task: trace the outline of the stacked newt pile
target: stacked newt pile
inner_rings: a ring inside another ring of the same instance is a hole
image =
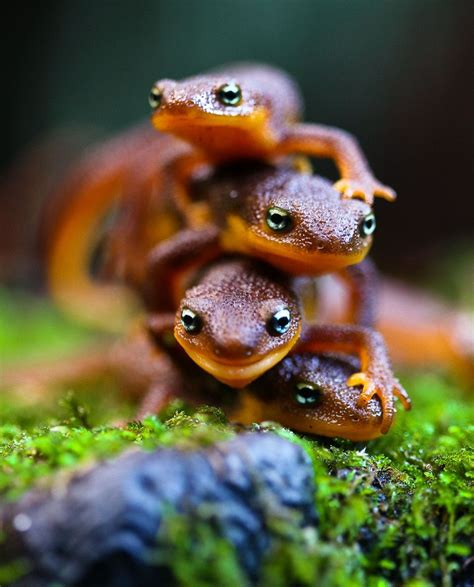
[[[300,122],[301,100],[297,86],[283,72],[266,66],[238,65],[180,81],[160,80],[149,94],[154,128],[138,127],[91,152],[60,188],[61,208],[50,236],[48,266],[51,291],[62,308],[116,330],[130,312],[132,291],[142,301],[146,316],[134,322],[130,333],[102,359],[130,388],[146,389],[138,415],[156,411],[177,394],[222,405],[232,419],[245,423],[273,419],[295,430],[356,440],[373,438],[388,431],[393,420],[395,397],[408,409],[411,400],[393,374],[383,337],[374,328],[375,270],[367,258],[376,224],[372,206],[376,195],[392,201],[395,193],[374,177],[355,140],[346,132],[320,125]],[[342,177],[335,185],[312,173],[307,156],[333,158]],[[99,266],[101,280],[90,276],[91,265]],[[115,211],[105,230],[103,220]]]

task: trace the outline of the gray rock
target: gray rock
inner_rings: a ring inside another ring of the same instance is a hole
[[[268,523],[277,516],[301,527],[315,526],[313,471],[309,458],[300,447],[271,433],[251,433],[204,449],[192,451],[161,449],[151,453],[134,451],[76,474],[65,483],[59,478],[49,490],[33,490],[17,503],[4,509],[2,516],[3,525],[7,532],[9,557],[26,556],[30,569],[28,576],[18,581],[17,586],[75,585],[126,586],[171,585],[175,583],[172,570],[166,559],[172,552],[162,525],[170,511],[183,516],[190,529],[197,523],[205,523],[215,534],[228,540],[235,549],[242,570],[252,583],[257,579],[263,558],[271,545],[275,525]],[[160,548],[168,555],[159,557],[159,565],[149,559],[154,554],[160,554]]]

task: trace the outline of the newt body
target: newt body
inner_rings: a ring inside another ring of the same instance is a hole
[[[239,252],[253,258],[259,258],[271,264],[278,270],[294,275],[305,274],[315,276],[330,272],[338,272],[347,283],[351,294],[349,320],[371,327],[373,298],[373,276],[361,262],[370,250],[375,226],[375,217],[366,203],[356,200],[341,199],[337,191],[323,178],[302,174],[288,168],[251,164],[225,169],[200,182],[196,182],[195,196],[198,204],[203,193],[209,204],[211,222],[198,229],[183,229],[174,236],[153,248],[149,255],[149,272],[146,278],[144,292],[150,308],[161,310],[170,307],[168,291],[181,279],[180,275],[191,267],[200,267],[224,254]]]
[[[196,364],[222,382],[234,388],[246,387],[281,360],[291,351],[315,353],[336,352],[354,354],[361,359],[361,372],[353,375],[348,385],[362,385],[358,403],[363,408],[375,395],[380,398],[383,410],[382,432],[388,431],[394,412],[393,396],[401,398],[406,408],[410,407],[409,398],[393,375],[383,339],[371,329],[353,325],[314,325],[304,329],[301,336],[301,317],[298,302],[291,279],[249,259],[233,259],[216,263],[198,273],[190,271],[196,281],[194,286],[188,289],[182,280],[170,288],[174,297],[169,300],[168,312],[174,307],[179,309],[175,315],[163,312],[153,315],[149,322],[151,332],[158,338],[173,327],[175,338]],[[160,281],[162,289],[166,290],[166,282]]]
[[[284,166],[277,167],[253,164],[229,167],[217,172],[209,179],[196,183],[195,192],[209,202],[210,216],[220,230],[219,244],[224,251],[238,252],[262,259],[282,270],[294,275],[317,275],[340,270],[363,260],[371,248],[375,226],[375,217],[370,207],[362,201],[341,199],[340,195],[325,178],[297,172]]]
[[[348,197],[361,197],[371,203],[376,195],[392,200],[396,196],[391,189],[379,183],[374,177],[355,139],[344,131],[320,125],[300,123],[302,101],[295,83],[283,72],[275,68],[260,64],[232,64],[208,73],[178,81],[166,79],[156,82],[151,91],[150,102],[153,109],[152,122],[158,130],[172,134],[188,142],[202,152],[205,157],[213,163],[218,163],[245,158],[269,159],[293,153],[333,158],[341,173],[342,180],[335,185]]]
[[[221,408],[231,422],[247,424],[272,420],[296,431],[314,435],[345,438],[356,441],[376,438],[382,434],[382,407],[378,398],[374,398],[363,408],[356,406],[360,390],[347,385],[347,379],[360,368],[358,361],[349,356],[333,356],[306,354],[296,354],[287,357],[248,387],[237,391],[221,383],[201,369],[182,351],[165,352],[152,342],[143,328],[139,325],[126,337],[107,347],[101,346],[58,363],[48,363],[24,369],[7,371],[2,379],[1,389],[17,395],[24,401],[34,404],[43,401],[55,391],[85,381],[93,382],[104,377],[113,378],[122,393],[138,402],[137,419],[160,412],[172,399],[179,398],[194,406],[206,404]]]

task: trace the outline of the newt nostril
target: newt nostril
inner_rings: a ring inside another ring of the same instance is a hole
[[[240,341],[233,340],[229,341],[215,344],[213,351],[215,356],[223,359],[227,359],[231,360],[236,359],[247,359],[251,357],[254,353],[254,349],[249,345],[245,344]]]

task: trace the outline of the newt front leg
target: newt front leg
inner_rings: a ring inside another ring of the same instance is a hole
[[[341,179],[333,186],[347,198],[360,198],[372,205],[375,195],[390,201],[396,200],[396,193],[391,188],[382,184],[374,177],[366,159],[357,141],[351,134],[339,129],[317,124],[309,124],[299,123],[291,126],[286,132],[278,147],[278,153],[285,154],[298,152],[307,155],[330,158],[334,160],[341,174]]]
[[[184,229],[172,237],[154,247],[148,256],[148,274],[146,283],[144,287],[144,294],[148,307],[160,311],[167,309],[174,308],[173,300],[179,299],[178,291],[182,290],[182,281],[186,278],[186,274],[192,269],[203,265],[218,257],[221,253],[219,242],[219,229],[211,224],[201,229]]]
[[[303,334],[296,348],[296,352],[332,352],[355,353],[359,355],[361,366],[361,371],[352,375],[346,383],[350,386],[362,385],[362,391],[357,404],[360,408],[366,406],[372,397],[378,396],[381,402],[383,413],[381,432],[386,433],[390,428],[394,414],[393,397],[398,397],[406,410],[411,409],[411,401],[407,393],[393,374],[385,344],[381,335],[371,329],[354,326],[324,325],[309,327]]]
[[[344,322],[371,328],[375,325],[375,311],[376,307],[378,279],[376,267],[370,259],[366,258],[361,263],[350,266],[337,274],[345,283],[348,289],[349,297],[347,312]]]

